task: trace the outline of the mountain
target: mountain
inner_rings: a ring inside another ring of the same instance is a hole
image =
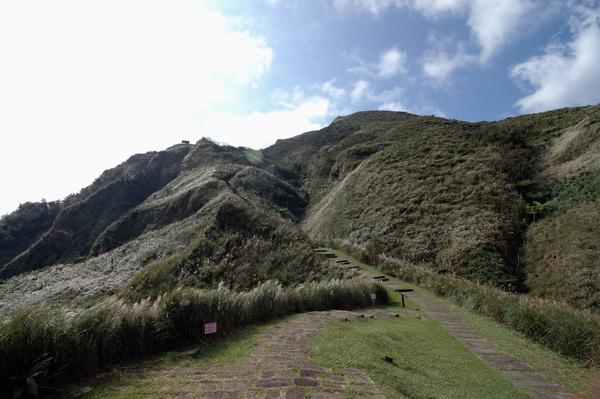
[[[26,204],[0,220],[0,277],[6,279],[0,287],[0,309],[11,310],[14,302],[87,298],[119,292],[122,297],[133,300],[161,294],[182,285],[208,287],[222,283],[245,290],[270,277],[289,285],[338,273],[311,252],[313,243],[348,248],[374,263],[390,261],[404,262],[483,283],[565,301],[577,307],[600,310],[599,202],[600,194],[600,105],[520,116],[496,122],[471,123],[399,112],[369,111],[336,118],[328,127],[277,142],[262,151],[219,145],[205,138],[192,145],[180,144],[159,152],[136,155],[115,168],[104,172],[92,185],[61,202]]]

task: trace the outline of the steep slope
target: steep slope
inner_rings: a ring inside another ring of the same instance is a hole
[[[538,172],[535,183],[531,185],[530,212],[537,211],[539,218],[528,231],[525,258],[527,265],[527,283],[533,294],[553,299],[560,298],[579,308],[600,310],[600,196],[600,106],[583,108],[586,112],[567,126],[561,126],[552,137],[539,144],[540,157],[536,168]]]
[[[140,204],[151,194],[160,189],[178,175],[180,163],[190,150],[191,146],[179,145],[165,151],[136,155],[117,167],[104,173],[91,187],[70,200],[73,204],[65,206],[53,221],[52,226],[39,241],[6,264],[1,266],[0,278],[7,278],[27,271],[36,270],[55,263],[81,260],[88,256],[92,244],[103,231],[126,212]]]
[[[6,215],[0,219],[0,268],[9,262],[28,248],[41,238],[51,227],[54,220],[62,208],[60,201],[54,201],[49,203],[45,201],[37,203],[28,202],[20,205],[18,209],[9,215]]]
[[[336,143],[322,148],[303,168],[307,173],[304,189],[311,194],[312,204],[303,225],[308,234],[317,241],[345,243],[415,263],[424,264],[439,271],[451,272],[484,282],[506,283],[514,281],[519,272],[517,255],[525,227],[524,220],[525,204],[510,183],[527,177],[529,169],[517,170],[511,160],[521,162],[527,150],[521,146],[507,145],[482,133],[485,124],[472,124],[432,117],[419,117],[393,113],[377,112],[378,118],[364,123]],[[264,153],[269,155],[277,151],[270,149]],[[278,159],[287,159],[286,155],[280,154]],[[320,134],[327,135],[325,128]],[[339,122],[333,122],[331,129]]]
[[[483,282],[489,282],[554,298],[562,298],[577,306],[599,309],[600,273],[595,222],[598,216],[596,201],[600,196],[599,149],[600,145],[599,124],[600,107],[596,105],[521,116],[497,122],[468,123],[431,117],[421,117],[379,111],[369,120],[364,112],[334,122],[328,128],[278,142],[264,153],[303,172],[303,190],[310,195],[311,205],[302,225],[312,239],[332,245],[352,247],[374,262],[383,261],[388,257]],[[317,150],[308,143],[316,138],[325,144]],[[297,149],[312,148],[308,155]]]
[[[51,292],[51,297],[91,297],[121,290],[121,296],[132,300],[160,294],[181,285],[208,287],[221,283],[244,290],[272,275],[288,285],[334,273],[311,254],[311,240],[352,249],[373,262],[405,262],[476,281],[564,300],[578,307],[600,309],[600,272],[597,228],[600,194],[600,105],[559,110],[490,122],[471,123],[386,111],[362,112],[336,119],[329,127],[280,141],[262,152],[220,145],[204,139],[193,145],[178,145],[161,152],[138,155],[99,177],[95,183],[60,204],[35,204],[0,221],[0,254],[5,263],[0,272],[5,277],[59,263],[54,269],[7,280],[0,290],[0,308],[16,287],[34,301]],[[30,232],[20,220],[40,221],[40,227]],[[85,281],[82,273],[103,282],[95,285]],[[28,237],[13,247],[16,237]],[[291,223],[301,223],[304,233]]]
[[[279,177],[297,180],[296,174],[284,167],[260,159],[260,154],[247,149],[221,146],[207,140],[200,140],[195,146],[176,147],[167,151],[183,152],[181,159],[169,163],[156,161],[157,153],[136,156],[115,170],[108,171],[102,176],[118,176],[116,181],[110,179],[101,187],[63,210],[57,217],[49,233],[39,242],[10,264],[20,272],[27,270],[28,259],[39,259],[55,231],[64,230],[64,226],[82,226],[72,240],[64,243],[61,261],[67,263],[11,278],[0,285],[0,308],[10,313],[19,303],[46,300],[82,300],[123,290],[123,297],[133,300],[160,295],[183,285],[213,287],[223,281],[233,288],[246,289],[273,277],[284,284],[295,284],[340,274],[314,253],[309,238],[290,221],[301,219],[306,202],[291,185]],[[177,176],[149,181],[161,181],[160,188],[148,194],[144,191],[133,193],[145,176],[164,176],[156,171],[171,170]],[[146,159],[146,166],[138,169],[131,162]],[[70,254],[74,254],[79,263],[65,262]],[[47,258],[40,264],[47,267],[53,259]],[[141,269],[140,275],[129,281]]]

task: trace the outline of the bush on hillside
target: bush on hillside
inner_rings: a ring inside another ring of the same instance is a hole
[[[600,199],[595,202],[572,208],[564,213],[551,216],[533,225],[528,233],[528,239],[526,247],[527,278],[526,283],[531,289],[531,293],[546,298],[564,301],[578,308],[600,311],[600,231],[598,227],[600,223]]]
[[[203,288],[215,288],[221,281],[231,289],[242,290],[250,289],[267,280],[276,279],[285,286],[320,280],[324,278],[343,278],[348,273],[326,261],[314,253],[310,240],[300,229],[283,219],[279,215],[258,211],[244,203],[226,201],[216,206],[214,222],[182,253],[146,266],[121,290],[120,296],[134,302],[149,297],[155,298],[180,286]]]

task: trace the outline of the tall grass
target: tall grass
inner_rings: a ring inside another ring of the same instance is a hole
[[[224,336],[239,328],[299,312],[330,309],[351,309],[371,305],[369,293],[375,293],[385,304],[388,299],[386,290],[380,283],[364,280],[330,280],[284,288],[276,281],[268,281],[247,292],[230,291],[222,283],[217,289],[205,290],[181,288],[153,301],[147,300],[131,305],[122,300],[110,299],[75,312],[64,309],[50,310],[39,306],[22,308],[0,326],[0,397],[7,398],[23,392],[32,392],[38,386],[58,386],[88,376],[117,364],[135,360],[183,345],[198,343],[204,339],[204,324],[217,321],[218,331],[216,338]]]
[[[586,366],[600,366],[600,315],[586,310],[578,310],[566,304],[519,294],[510,293],[489,285],[481,285],[461,279],[444,276],[402,261],[385,258],[379,262],[379,270],[420,286],[437,295],[456,302],[464,307],[501,323],[535,342],[539,343],[556,352],[580,361]]]

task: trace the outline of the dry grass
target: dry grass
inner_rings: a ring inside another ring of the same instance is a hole
[[[77,309],[38,306],[22,307],[0,327],[0,398],[17,397],[32,386],[55,386],[84,378],[115,365],[145,358],[160,351],[204,341],[204,324],[216,321],[218,328],[217,337],[222,337],[248,325],[260,323],[290,314],[306,311],[366,307],[371,303],[370,294],[374,292],[381,303],[387,303],[387,292],[381,284],[370,280],[331,280],[318,283],[309,283],[293,288],[285,288],[273,281],[266,282],[247,292],[233,292],[221,285],[214,290],[179,289],[154,300],[144,300],[134,304],[112,298],[101,302]]]
[[[561,299],[579,308],[600,311],[600,229],[600,200],[593,203],[580,206],[559,215],[545,219],[533,225],[528,234],[527,253],[526,261],[528,265],[527,272],[527,283],[532,289],[532,294],[551,299]]]

